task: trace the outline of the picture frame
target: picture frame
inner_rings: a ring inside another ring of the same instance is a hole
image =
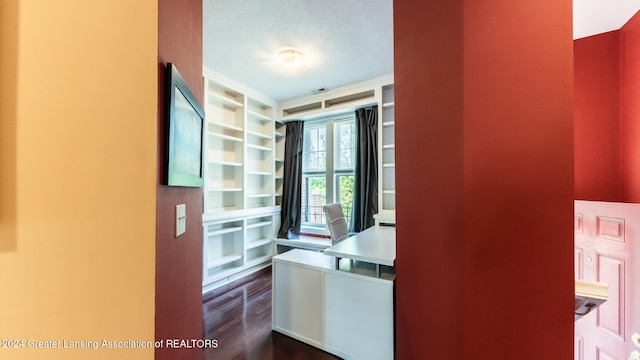
[[[168,62],[166,67],[165,88],[165,169],[164,184],[169,186],[202,187],[204,183],[203,151],[204,137],[204,111],[182,77],[175,65]]]

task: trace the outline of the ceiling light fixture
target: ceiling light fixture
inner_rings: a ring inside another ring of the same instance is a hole
[[[294,49],[286,49],[279,52],[276,56],[276,62],[279,67],[286,71],[292,72],[297,71],[303,68],[306,64],[306,60],[304,55],[300,52]]]

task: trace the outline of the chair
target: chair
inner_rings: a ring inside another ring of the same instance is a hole
[[[325,212],[326,222],[328,227],[331,235],[332,245],[334,245],[347,238],[351,235],[348,230],[347,224],[341,205],[338,203],[333,203],[327,204],[323,207],[324,214]]]

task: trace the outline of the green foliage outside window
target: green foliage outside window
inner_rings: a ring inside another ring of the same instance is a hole
[[[350,220],[353,203],[354,177],[353,175],[349,175],[345,176],[339,176],[339,201],[343,209],[343,211],[348,223]]]

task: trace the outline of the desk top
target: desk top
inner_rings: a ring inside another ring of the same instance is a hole
[[[396,236],[395,227],[381,226],[375,225],[324,250],[324,254],[342,258],[346,258],[383,265],[394,266],[396,254]]]

